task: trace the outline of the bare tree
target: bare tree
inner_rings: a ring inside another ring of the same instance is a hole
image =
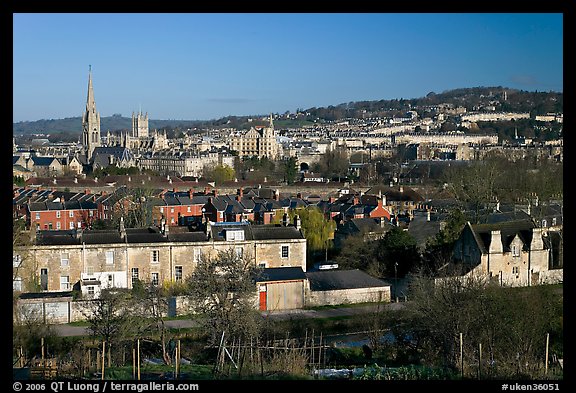
[[[143,317],[149,318],[149,322],[148,330],[157,330],[160,337],[163,359],[166,365],[171,365],[171,358],[167,349],[167,328],[165,324],[165,319],[168,309],[168,298],[163,288],[151,282],[138,281],[138,283],[133,289],[134,300],[142,309]]]
[[[193,311],[205,317],[203,322],[210,332],[212,342],[217,343],[224,331],[227,337],[235,337],[244,338],[257,335],[261,318],[255,307],[256,293],[255,278],[259,271],[250,257],[238,255],[235,249],[231,248],[220,252],[215,257],[209,256],[203,256],[192,274],[187,279],[188,293],[193,305]]]
[[[89,329],[93,336],[100,337],[108,343],[119,342],[123,339],[136,337],[141,335],[147,328],[138,309],[134,307],[130,290],[117,288],[111,288],[109,289],[103,289],[99,297],[91,300],[87,300],[84,308],[82,312],[89,324]]]

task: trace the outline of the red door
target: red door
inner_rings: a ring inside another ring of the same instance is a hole
[[[262,311],[266,311],[266,294],[268,294],[264,291],[260,291],[262,292],[259,292],[259,310]]]

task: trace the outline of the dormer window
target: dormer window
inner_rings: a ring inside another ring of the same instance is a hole
[[[226,241],[241,241],[245,240],[244,231],[242,230],[227,230],[226,229],[225,234]]]

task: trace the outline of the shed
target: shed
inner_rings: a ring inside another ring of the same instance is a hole
[[[272,311],[296,309],[304,308],[304,284],[306,280],[306,275],[301,267],[280,267],[276,268],[265,268],[255,280],[257,284],[259,311]]]
[[[307,289],[306,306],[315,306],[347,304],[370,302],[390,302],[391,297],[390,292],[391,286],[384,281],[373,277],[358,269],[352,270],[334,270],[311,272],[306,273],[309,285]]]

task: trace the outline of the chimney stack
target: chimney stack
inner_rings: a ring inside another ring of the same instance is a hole
[[[282,225],[284,226],[288,226],[289,220],[288,214],[286,213],[284,213],[282,221]]]
[[[294,218],[294,227],[299,230],[301,227],[301,220],[298,214],[296,214]]]
[[[188,192],[190,200],[191,199],[192,199],[194,195],[194,191],[193,188],[190,188]]]
[[[431,212],[429,208],[427,211],[427,222],[429,222],[431,218]]]
[[[241,187],[236,191],[238,191],[238,195],[241,199],[243,196],[243,187]]]
[[[274,193],[274,199],[277,201],[279,201],[280,198],[279,191],[277,188]]]
[[[121,216],[120,219],[119,230],[121,239],[125,239],[126,237],[126,232],[124,224],[123,216]]]

